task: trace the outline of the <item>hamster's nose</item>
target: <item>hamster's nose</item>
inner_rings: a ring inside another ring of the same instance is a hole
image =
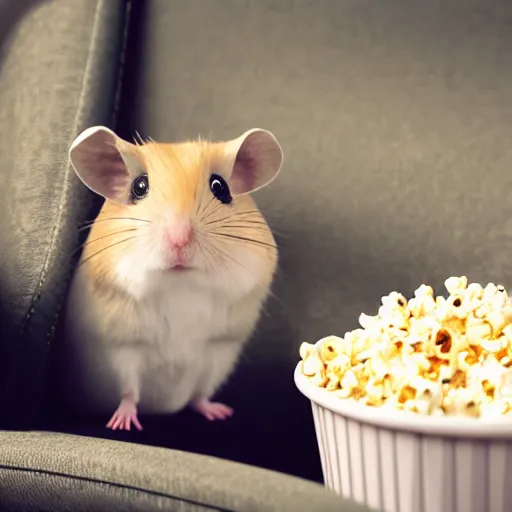
[[[190,245],[193,240],[193,230],[191,225],[189,221],[183,220],[177,220],[172,223],[167,230],[167,236],[168,242],[172,249],[177,250],[183,249],[189,245]]]

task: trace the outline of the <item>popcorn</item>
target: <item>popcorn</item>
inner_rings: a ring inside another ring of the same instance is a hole
[[[450,295],[458,295],[463,293],[466,289],[468,285],[467,276],[463,276],[461,277],[452,277],[448,278],[445,282],[445,287]]]
[[[500,334],[506,326],[510,325],[512,318],[510,318],[510,315],[506,315],[502,310],[493,310],[488,313],[486,320],[490,325],[492,329],[495,334]]]
[[[373,327],[378,327],[380,323],[380,319],[377,315],[375,316],[366,315],[365,313],[361,313],[359,317],[359,323],[363,329],[369,329]]]
[[[347,353],[346,350],[351,348],[345,344],[343,339],[333,336],[331,336],[323,339],[320,345],[319,350],[319,354],[322,360],[326,362],[330,361],[337,358],[339,356]]]
[[[324,364],[320,358],[316,355],[311,354],[308,358],[303,361],[303,374],[309,377],[313,377],[324,372]]]
[[[476,283],[472,283],[467,286],[466,293],[467,298],[471,300],[480,300],[482,299],[484,294],[484,290],[482,286],[480,284]]]
[[[507,342],[507,347],[506,354],[503,354],[503,357],[509,356],[507,357],[512,358],[512,349],[511,351],[512,345],[512,324],[503,329],[502,334],[506,339],[508,343]]]
[[[421,285],[414,293],[414,297],[410,299],[408,304],[412,317],[416,318],[420,318],[425,315],[429,315],[436,307],[436,303],[433,290],[430,286],[425,285]]]
[[[299,349],[299,354],[302,360],[304,360],[307,358],[316,351],[316,348],[314,344],[310,344],[310,343],[306,342],[302,343]]]
[[[453,351],[456,342],[453,335],[450,330],[440,325],[432,334],[430,339],[430,343],[433,343],[434,354],[438,359],[451,360],[453,356]]]
[[[381,297],[382,305],[379,309],[378,316],[383,321],[383,326],[390,328],[404,329],[408,327],[409,321],[411,315],[407,303],[407,301],[404,296],[396,292],[392,292],[387,296]]]
[[[403,410],[422,415],[443,415],[473,417],[493,417],[512,413],[512,301],[503,285],[489,283],[484,287],[477,283],[469,283],[466,276],[448,278],[445,282],[448,297],[436,296],[431,286],[421,285],[409,301],[401,294],[395,291],[382,298],[376,316],[363,313],[359,316],[360,328],[347,332],[343,337],[329,336],[314,344],[302,343],[299,350],[302,361],[301,371],[312,384],[324,388],[339,398],[356,400],[369,406]]]
[[[483,296],[483,301],[485,302],[489,302],[493,300],[496,296],[498,289],[497,285],[493,283],[488,283],[484,289]]]
[[[483,340],[488,339],[492,336],[492,328],[490,324],[486,321],[475,317],[468,317],[466,325],[466,337],[469,343],[473,345],[478,344]]]
[[[300,351],[303,356],[302,369],[302,373],[309,378],[312,383],[317,386],[322,387],[326,384],[328,379],[325,373],[325,366],[314,345],[303,343],[301,346]]]

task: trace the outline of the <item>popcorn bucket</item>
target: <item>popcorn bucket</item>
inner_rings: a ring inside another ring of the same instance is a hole
[[[490,419],[441,416],[427,416],[396,410],[368,406],[349,399],[342,399],[308,381],[301,371],[299,362],[294,375],[296,386],[311,402],[325,485],[342,496],[366,505],[376,511],[397,512],[512,512],[512,419],[504,417]]]

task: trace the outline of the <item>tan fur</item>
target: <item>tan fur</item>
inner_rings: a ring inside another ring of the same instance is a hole
[[[95,405],[103,404],[109,407],[129,390],[143,409],[164,412],[177,411],[198,394],[210,397],[230,374],[243,346],[254,329],[277,267],[278,252],[272,232],[249,194],[234,196],[232,204],[226,205],[214,198],[209,187],[209,176],[213,173],[223,176],[228,182],[233,162],[229,144],[192,141],[177,144],[147,143],[134,146],[137,158],[149,179],[149,196],[133,204],[122,204],[106,200],[91,230],[72,284],[66,316],[66,327],[71,351],[69,356],[78,366],[69,365],[71,382],[80,373]],[[188,254],[194,269],[180,274],[168,269],[173,256],[165,243],[165,232],[182,219],[192,223],[194,240]]]
[[[151,195],[151,201],[144,201],[132,206],[122,205],[106,200],[95,222],[92,227],[82,254],[81,262],[90,259],[86,266],[93,279],[102,282],[113,269],[118,253],[128,251],[135,242],[127,239],[135,236],[137,229],[142,227],[140,222],[123,219],[129,217],[147,220],[171,203],[176,214],[195,215],[199,218],[209,216],[208,220],[212,222],[221,220],[227,216],[224,208],[219,208],[217,203],[208,204],[211,200],[207,186],[208,174],[221,170],[225,164],[224,143],[211,143],[204,140],[177,144],[151,142],[137,147],[138,156],[149,177]],[[226,218],[223,222],[223,233],[239,236],[248,236],[257,241],[275,246],[275,241],[270,230],[251,226],[254,221],[266,223],[251,195],[242,195],[235,200],[231,214],[248,212],[242,222]],[[262,250],[268,254],[268,263],[271,267],[277,257],[277,251],[266,247],[262,248],[254,245],[254,250]],[[100,252],[104,253],[99,258],[94,256]],[[110,248],[116,242],[119,247]],[[245,230],[239,225],[246,225]]]

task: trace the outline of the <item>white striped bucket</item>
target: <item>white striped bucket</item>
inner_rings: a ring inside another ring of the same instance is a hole
[[[294,375],[296,386],[311,402],[325,485],[344,497],[365,505],[376,511],[389,512],[512,512],[512,419],[506,417],[489,420],[471,418],[427,417],[416,414],[367,406],[351,400],[342,399],[310,383],[301,372],[299,362]]]

